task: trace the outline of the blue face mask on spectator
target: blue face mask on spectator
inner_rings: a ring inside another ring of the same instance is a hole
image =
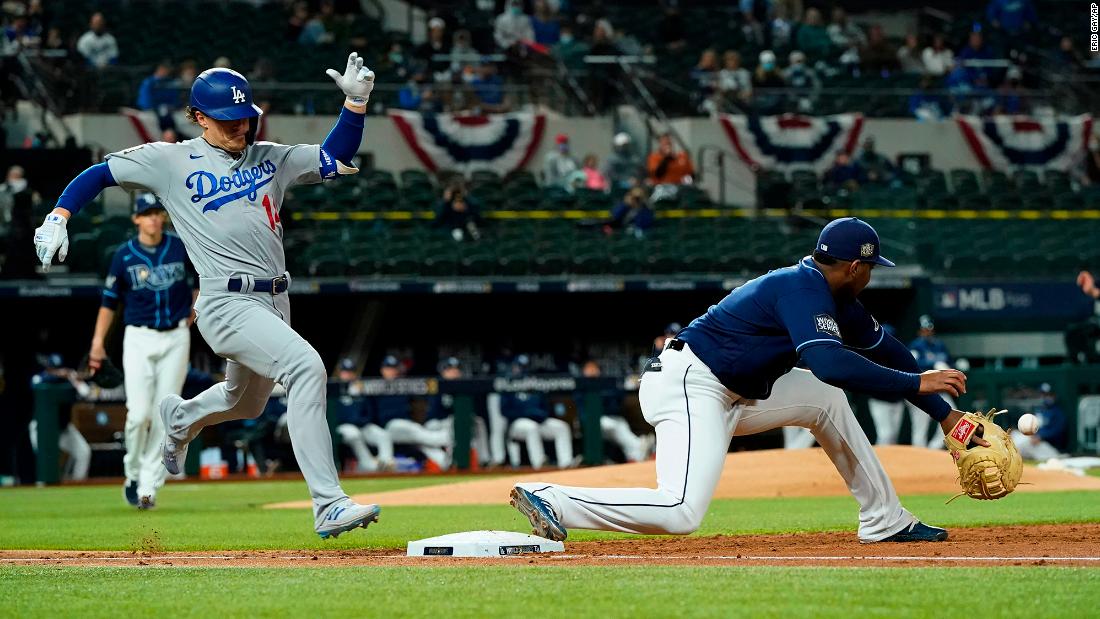
[[[775,66],[774,63],[770,62],[766,62],[761,64],[762,68],[766,71],[770,71],[773,70]]]
[[[570,34],[564,34],[560,36],[560,42],[563,43],[571,43],[573,40],[573,36]]]

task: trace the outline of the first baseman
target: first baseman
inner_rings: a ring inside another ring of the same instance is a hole
[[[156,404],[169,394],[180,394],[186,376],[189,356],[192,306],[198,293],[184,246],[179,237],[163,230],[166,218],[164,207],[152,194],[141,194],[135,202],[132,218],[139,234],[120,246],[115,253],[106,278],[89,353],[89,369],[98,370],[106,357],[105,339],[120,301],[124,307],[123,364],[127,414],[124,432],[126,451],[123,462],[125,475],[124,496],[129,503],[142,510],[155,506],[156,492],[164,483],[167,471],[162,464],[161,447],[165,434],[164,426],[155,411]]]
[[[250,86],[242,74],[226,69],[209,69],[198,76],[192,86],[188,116],[204,130],[201,137],[177,143],[150,143],[114,153],[73,180],[35,235],[36,250],[45,269],[57,252],[63,261],[68,249],[66,221],[107,186],[152,192],[167,209],[200,277],[200,295],[195,305],[196,322],[203,337],[215,352],[228,360],[225,380],[187,401],[177,396],[167,396],[158,405],[167,432],[163,447],[163,464],[173,475],[181,469],[189,442],[206,426],[233,419],[254,418],[260,414],[276,381],[284,386],[288,395],[288,425],[296,458],[312,495],[316,531],[323,539],[377,520],[379,506],[356,504],[340,489],[326,417],[326,370],[316,350],[290,327],[289,289],[292,283],[285,267],[280,210],[286,190],[298,184],[314,183],[359,171],[341,162],[350,162],[361,143],[366,105],[374,84],[374,75],[353,52],[344,72],[326,71],[347,97],[338,122],[321,145],[289,145],[254,141],[261,109],[253,104]]]
[[[869,281],[874,266],[895,266],[880,255],[880,238],[871,226],[855,217],[835,220],[823,229],[813,253],[792,266],[771,272],[737,288],[668,342],[658,357],[650,360],[641,379],[639,398],[644,418],[656,428],[657,488],[575,488],[546,483],[519,483],[512,491],[512,503],[529,518],[537,534],[561,541],[571,527],[645,534],[686,534],[696,530],[706,512],[722,472],[731,436],[754,434],[782,426],[809,427],[860,505],[858,534],[861,542],[946,540],[947,530],[923,524],[901,506],[891,483],[852,411],[842,388],[874,394],[895,394],[908,398],[932,416],[948,432],[962,416],[935,393],[958,395],[965,391],[966,375],[953,369],[920,372],[906,347],[887,334],[856,298]],[[808,370],[794,368],[800,361]]]

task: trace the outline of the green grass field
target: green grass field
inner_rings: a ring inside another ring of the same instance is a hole
[[[224,616],[366,615],[371,616],[598,616],[776,616],[917,617],[938,614],[954,594],[960,608],[971,603],[979,583],[996,582],[998,603],[981,612],[991,616],[1086,616],[1094,613],[1100,589],[1100,569],[1036,567],[976,568],[893,568],[529,566],[519,561],[516,566],[301,568],[106,568],[39,566],[0,566],[0,617],[119,615],[123,613]],[[309,510],[268,510],[262,504],[306,498],[302,481],[169,484],[161,493],[157,510],[142,513],[123,505],[120,488],[105,485],[0,490],[0,548],[164,551],[278,549],[402,548],[408,540],[476,528],[527,530],[527,522],[507,506],[384,507],[381,523],[324,543],[314,535]],[[945,506],[946,495],[902,497],[906,506],[925,521],[951,527],[994,524],[1096,522],[1100,500],[1096,492],[1018,493],[997,502],[958,501]],[[851,498],[715,500],[698,535],[762,533],[856,529],[856,503]],[[454,476],[345,481],[349,494],[459,481]],[[620,535],[576,532],[572,540],[604,539]]]

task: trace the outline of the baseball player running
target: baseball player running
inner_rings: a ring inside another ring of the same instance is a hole
[[[361,143],[367,101],[374,85],[374,75],[353,52],[344,72],[326,71],[347,97],[338,121],[322,145],[289,145],[254,141],[261,108],[253,104],[250,86],[242,74],[226,69],[209,69],[198,76],[191,87],[188,116],[204,130],[201,137],[178,143],[149,143],[108,155],[105,162],[89,168],[70,183],[34,237],[42,267],[48,268],[56,252],[63,261],[68,249],[66,221],[104,188],[114,186],[152,192],[166,208],[200,276],[200,295],[194,307],[200,333],[215,352],[227,359],[226,380],[186,401],[176,395],[165,397],[158,406],[166,431],[163,452],[164,466],[173,475],[182,468],[188,443],[206,426],[234,419],[256,418],[261,412],[276,381],[286,388],[288,396],[288,425],[296,457],[313,499],[316,532],[324,539],[376,521],[380,508],[375,505],[357,505],[340,489],[326,417],[326,369],[314,348],[289,326],[291,276],[286,272],[279,210],[286,189],[298,184],[314,183],[359,171],[348,165]]]
[[[107,357],[104,343],[120,301],[124,306],[123,365],[127,412],[124,432],[126,451],[123,462],[125,475],[124,496],[128,503],[142,509],[154,508],[157,490],[163,486],[167,473],[161,462],[161,447],[165,434],[164,426],[155,411],[156,403],[168,395],[180,393],[187,373],[192,309],[198,290],[189,279],[190,264],[181,239],[163,230],[166,219],[165,209],[152,194],[141,194],[135,202],[132,219],[139,234],[120,246],[114,255],[106,278],[89,353],[89,369],[96,372]]]
[[[891,483],[854,416],[842,387],[874,394],[899,394],[912,400],[949,431],[961,416],[935,393],[965,393],[966,375],[953,369],[916,373],[917,365],[906,347],[886,333],[855,298],[869,281],[874,266],[895,266],[880,255],[879,237],[871,226],[855,217],[832,221],[822,230],[815,251],[795,265],[771,272],[740,286],[668,342],[658,358],[650,360],[641,380],[639,396],[644,417],[656,430],[657,489],[576,488],[544,483],[521,483],[512,489],[512,504],[529,518],[537,534],[557,540],[565,539],[569,527],[647,534],[686,534],[697,530],[715,491],[732,435],[747,435],[789,425],[808,427],[831,459],[860,506],[858,535],[862,542],[945,540],[948,531],[923,524],[902,507]],[[810,370],[792,369],[799,361]]]

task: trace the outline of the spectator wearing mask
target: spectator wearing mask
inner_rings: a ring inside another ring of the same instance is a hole
[[[833,190],[844,190],[853,191],[858,189],[865,180],[862,169],[852,160],[847,152],[841,151],[836,156],[834,163],[822,178],[826,187]]]
[[[543,444],[544,440],[554,441],[557,468],[565,468],[571,466],[573,458],[573,443],[572,428],[567,422],[550,414],[545,395],[538,392],[513,392],[500,394],[500,407],[501,413],[508,423],[507,435],[509,440],[524,443],[527,448],[528,458],[533,469],[540,469],[545,465],[547,460]],[[510,378],[521,379],[528,375],[530,362],[527,355],[519,354],[513,361],[510,367]]]
[[[394,466],[392,450],[392,442],[387,434],[372,418],[367,399],[362,393],[354,360],[350,358],[344,358],[339,362],[337,376],[340,392],[337,402],[338,420],[336,432],[353,453],[357,462],[357,472],[373,472],[381,470],[392,470]],[[387,449],[386,458],[383,462],[369,451],[367,444]]]
[[[543,184],[549,187],[565,188],[569,177],[575,172],[579,170],[579,165],[570,153],[569,137],[564,134],[558,134],[555,139],[555,149],[550,151],[545,155],[543,169]]]
[[[797,91],[792,96],[799,111],[805,113],[811,112],[816,101],[821,87],[821,82],[815,70],[806,64],[806,56],[800,51],[795,50],[789,54],[789,66],[783,71],[783,76],[788,87]]]
[[[119,51],[116,39],[111,33],[107,32],[106,21],[102,13],[96,11],[90,19],[89,28],[77,41],[77,50],[85,59],[88,65],[98,69],[118,63]]]
[[[619,447],[627,462],[641,462],[647,457],[650,445],[652,444],[651,437],[643,438],[635,435],[629,423],[623,415],[623,393],[617,389],[607,389],[600,392],[602,411],[600,418],[600,428],[603,439]],[[582,365],[582,377],[587,378],[599,378],[603,373],[598,361],[588,360]],[[587,409],[586,394],[582,392],[574,393],[574,398],[580,417],[595,414]]]
[[[643,168],[641,158],[634,149],[630,135],[624,132],[618,132],[613,138],[613,148],[605,163],[603,172],[609,183],[611,189],[617,192],[624,191],[639,184]]]
[[[446,23],[441,17],[434,17],[429,20],[427,41],[416,48],[415,56],[421,66],[427,67],[429,74],[433,76],[436,81],[446,81],[450,67],[450,61],[437,57],[451,54],[452,47],[446,36]]]
[[[758,58],[759,62],[754,74],[753,83],[754,90],[765,89],[763,93],[757,91],[754,101],[754,107],[762,114],[769,114],[777,112],[782,102],[782,95],[775,92],[766,92],[767,90],[785,88],[787,84],[777,66],[775,54],[770,50],[765,50],[760,53]]]
[[[312,46],[332,44],[336,39],[335,33],[330,28],[334,24],[333,15],[334,8],[331,2],[322,1],[320,5],[320,12],[309,17],[298,37],[298,41],[300,45]]]
[[[462,74],[464,67],[480,61],[480,56],[478,50],[472,45],[472,37],[470,31],[462,28],[454,33],[451,49],[451,55],[452,59],[449,66],[451,77]]]
[[[831,14],[831,22],[827,29],[828,36],[833,46],[837,49],[846,49],[851,46],[861,47],[866,44],[867,39],[860,27],[849,20],[845,10],[840,7],[834,7]]]
[[[504,112],[510,107],[504,93],[504,81],[498,73],[495,64],[487,62],[477,68],[475,77],[470,82],[470,86],[478,100],[479,106],[482,112]]]
[[[880,185],[892,183],[896,175],[896,169],[892,162],[875,149],[875,140],[871,137],[867,137],[864,141],[861,151],[855,162],[862,169],[867,183]]]
[[[1049,383],[1043,383],[1040,387],[1040,394],[1042,398],[1042,404],[1034,413],[1039,421],[1039,428],[1036,434],[1027,436],[1016,430],[1011,431],[1012,438],[1022,458],[1026,460],[1033,460],[1044,461],[1061,456],[1066,443],[1066,417],[1057,402],[1056,396]]]
[[[304,29],[310,18],[309,4],[303,0],[298,0],[292,5],[290,15],[288,18],[284,32],[284,37],[287,42],[297,43]]]
[[[821,12],[815,8],[808,8],[805,12],[803,22],[796,35],[797,48],[812,58],[817,59],[829,58],[833,50],[833,45],[828,32],[822,22]]]
[[[508,0],[502,13],[498,15],[494,21],[494,39],[499,50],[506,52],[512,52],[519,53],[523,45],[534,40],[535,36],[531,23],[530,17],[524,13],[522,0]]]
[[[911,33],[906,35],[904,45],[897,50],[897,62],[902,72],[916,74],[923,74],[926,72],[917,35]]]
[[[598,164],[598,159],[596,155],[589,153],[584,158],[582,162],[582,171],[585,177],[584,183],[584,187],[589,190],[605,192],[609,191],[609,181],[600,170]]]
[[[1039,24],[1035,8],[1030,0],[990,0],[986,10],[986,21],[995,29],[1004,31],[1007,35],[1015,37],[1033,30]]]
[[[610,235],[615,231],[620,230],[637,238],[643,238],[646,232],[652,227],[654,219],[654,213],[647,200],[645,190],[639,187],[635,187],[627,192],[620,203],[613,210],[610,218],[603,226],[604,233]]]
[[[649,155],[647,162],[648,182],[653,185],[666,184],[689,184],[693,181],[694,169],[687,151],[678,150],[674,145],[670,133],[664,133],[659,137],[657,149]]]
[[[372,410],[372,417],[378,425],[383,428],[391,443],[378,446],[380,462],[392,461],[393,444],[413,445],[419,449],[432,465],[443,471],[450,467],[450,449],[453,442],[449,431],[445,429],[430,430],[413,419],[409,397],[398,395],[378,395],[367,401]],[[387,355],[383,360],[380,371],[383,380],[390,381],[395,380],[403,374],[403,368],[399,360],[393,355]]]
[[[585,42],[575,39],[573,27],[568,24],[562,24],[559,41],[551,49],[551,54],[565,65],[570,70],[582,70],[586,67],[583,58],[589,51],[589,47]]]
[[[893,46],[886,38],[882,26],[877,24],[872,26],[869,31],[868,41],[861,55],[863,71],[873,74],[886,74],[899,68],[897,52]]]
[[[532,30],[534,34],[533,40],[537,43],[549,47],[559,42],[561,31],[560,22],[554,8],[547,0],[535,0],[533,7],[533,14],[530,19]]]
[[[944,35],[940,34],[934,34],[931,46],[925,48],[922,54],[922,59],[924,68],[927,74],[938,77],[945,75],[953,69],[954,65],[954,53],[946,44]]]
[[[723,68],[719,71],[717,86],[723,102],[733,104],[739,107],[747,106],[751,99],[753,82],[751,73],[747,69],[743,68],[740,53],[734,50],[728,50],[723,56]]]
[[[448,229],[452,238],[457,242],[468,240],[475,241],[480,240],[482,221],[478,204],[468,196],[462,183],[453,183],[445,189],[442,198],[436,207],[436,225]]]
[[[21,166],[15,165],[8,169],[4,183],[0,187],[0,230],[6,231],[6,256],[0,276],[8,279],[36,277],[35,267],[37,263],[32,253],[25,250],[32,243],[34,234],[33,211],[39,197],[29,186],[24,170]]]

